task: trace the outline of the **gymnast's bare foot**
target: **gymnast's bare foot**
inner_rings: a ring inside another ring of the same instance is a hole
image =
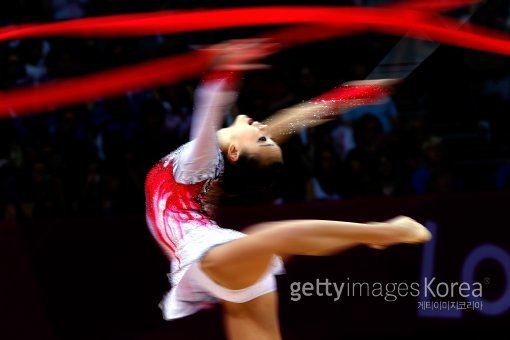
[[[368,247],[376,249],[384,249],[391,245],[399,243],[417,244],[426,242],[430,240],[432,236],[429,230],[424,226],[413,219],[406,216],[398,216],[382,223],[372,223],[375,224],[388,224],[402,228],[400,233],[401,237],[397,240],[388,244],[369,244]]]
[[[424,226],[413,219],[406,216],[398,216],[385,222],[392,225],[402,227],[403,230],[401,243],[405,243],[416,244],[423,243],[429,241],[432,237],[430,231]]]

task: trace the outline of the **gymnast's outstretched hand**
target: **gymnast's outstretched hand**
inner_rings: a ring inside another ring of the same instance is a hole
[[[232,71],[244,71],[249,70],[269,68],[270,66],[266,64],[259,63],[259,61],[269,55],[278,51],[279,49],[279,45],[271,42],[267,39],[240,39],[236,40],[231,40],[210,46],[203,49],[203,51],[212,54],[211,70]]]

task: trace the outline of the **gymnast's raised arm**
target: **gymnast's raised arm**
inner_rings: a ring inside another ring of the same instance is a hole
[[[333,90],[321,96],[300,104],[278,111],[270,117],[266,119],[263,123],[267,125],[268,133],[276,143],[280,144],[284,142],[293,135],[305,128],[310,128],[338,118],[343,113],[355,107],[375,103],[384,96],[390,93],[391,86],[398,82],[396,79],[381,79],[379,80],[369,80],[348,82]]]
[[[212,46],[206,50],[213,54],[211,69],[195,92],[195,101],[190,134],[190,138],[193,142],[184,149],[180,156],[179,166],[175,168],[176,177],[184,180],[190,178],[195,174],[204,172],[212,166],[218,154],[219,146],[216,134],[222,124],[225,115],[237,97],[237,79],[241,71],[262,68],[266,66],[252,63],[270,53],[270,45],[254,39],[227,42]]]

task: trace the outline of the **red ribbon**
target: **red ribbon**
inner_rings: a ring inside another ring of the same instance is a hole
[[[56,81],[26,89],[12,90],[0,96],[0,115],[11,115],[18,116],[28,114],[34,111],[51,110],[61,106],[109,97],[124,93],[130,90],[148,88],[155,85],[182,80],[199,73],[206,69],[210,60],[210,55],[201,51],[197,51],[188,54],[152,61],[129,67],[124,67],[113,70],[80,77]]]
[[[301,27],[279,30],[269,37],[286,47],[317,40],[371,31],[430,39],[438,42],[496,53],[510,55],[510,36],[466,23],[461,29],[458,21],[441,16],[434,12],[449,10],[477,2],[473,0],[430,1],[416,0],[379,8],[303,7],[268,7],[212,10],[208,11],[164,12],[122,15],[82,19],[46,24],[0,28],[0,40],[60,35],[73,36],[92,36],[101,37],[127,35],[141,35],[215,29],[231,27],[276,24],[308,24]],[[167,58],[81,77],[57,81],[34,87],[10,90],[0,93],[0,117],[10,113],[21,115],[36,111],[52,109],[60,106],[122,94],[130,90],[172,83],[195,76],[207,68],[210,56],[206,53],[193,52],[179,56]]]
[[[284,24],[326,24],[348,28],[352,25],[393,25],[397,27],[402,26],[406,28],[413,23],[415,16],[429,13],[455,9],[481,0],[428,0],[402,2],[396,5],[376,8],[342,7],[265,7],[222,9],[199,11],[191,11],[159,12],[135,14],[128,14],[80,19],[44,24],[27,24],[19,26],[11,26],[0,29],[0,40],[55,36],[102,37],[135,36],[165,34],[246,26]]]

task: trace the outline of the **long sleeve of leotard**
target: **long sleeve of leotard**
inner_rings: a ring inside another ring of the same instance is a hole
[[[208,178],[221,160],[221,153],[217,137],[217,131],[221,127],[224,117],[236,98],[237,92],[230,90],[226,79],[219,79],[217,80],[209,81],[199,87],[195,93],[195,101],[190,134],[191,142],[185,145],[175,161],[173,170],[175,178],[177,182],[189,184],[198,182]]]

